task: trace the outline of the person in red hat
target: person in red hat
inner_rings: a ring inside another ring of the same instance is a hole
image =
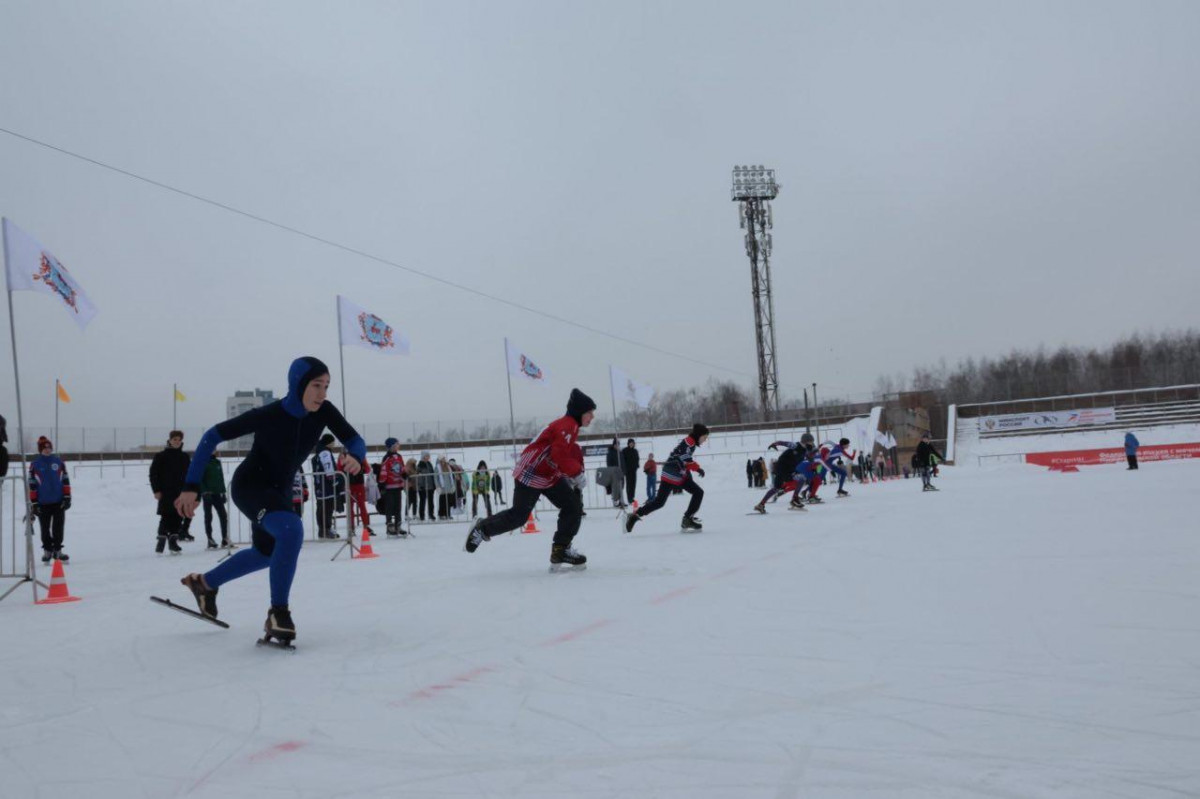
[[[43,549],[42,563],[49,563],[52,557],[66,562],[70,559],[62,550],[64,537],[65,513],[71,506],[71,490],[69,477],[62,461],[54,452],[51,440],[42,435],[37,442],[38,454],[30,464],[29,483],[30,501],[34,515],[39,519]]]

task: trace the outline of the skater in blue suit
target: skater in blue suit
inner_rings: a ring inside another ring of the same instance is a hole
[[[205,574],[191,573],[180,581],[193,592],[202,614],[217,618],[216,595],[222,584],[269,567],[271,605],[265,625],[266,636],[287,643],[296,636],[289,608],[289,595],[303,538],[302,522],[292,508],[294,477],[327,427],[354,458],[348,459],[346,471],[351,474],[359,472],[366,455],[365,443],[335,406],[325,399],[330,384],[329,369],[317,358],[308,356],[295,359],[288,371],[288,396],[212,427],[204,434],[190,463],[184,490],[174,504],[183,517],[194,516],[203,470],[220,442],[255,434],[250,453],[234,473],[229,490],[234,503],[252,522],[252,548],[242,550]]]

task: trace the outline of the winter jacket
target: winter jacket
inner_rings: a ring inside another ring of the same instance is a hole
[[[422,491],[434,490],[436,488],[434,464],[430,461],[422,460],[417,463],[417,488]]]
[[[318,500],[326,500],[338,496],[337,465],[330,449],[323,447],[312,456],[310,463],[313,475],[315,495]]]
[[[501,477],[499,471],[494,471],[492,474],[492,490],[497,493],[501,493],[503,486],[503,482]]]
[[[693,461],[693,454],[698,444],[688,435],[675,447],[664,464],[661,478],[661,482],[673,485],[681,485],[686,481],[688,472],[699,471],[701,467]]]
[[[620,456],[618,448],[614,445],[611,445],[606,451],[606,467],[618,467],[620,464]]]
[[[945,460],[945,457],[933,447],[929,441],[923,439],[918,445],[915,455],[916,459],[916,464],[918,468],[926,467],[934,465],[932,459],[935,457],[941,460]]]
[[[551,487],[563,477],[574,478],[583,472],[583,454],[577,443],[579,424],[571,415],[564,415],[550,424],[521,453],[514,468],[514,480],[531,488],[544,489]]]
[[[1124,441],[1125,454],[1128,456],[1135,456],[1140,445],[1139,441],[1133,433],[1126,433]]]
[[[455,475],[448,463],[443,462],[438,464],[436,475],[436,488],[443,494],[453,494],[456,490],[456,482]]]
[[[62,461],[57,455],[39,455],[30,463],[29,482],[30,503],[44,505],[59,503],[71,495],[69,476]]]
[[[190,457],[182,450],[168,447],[155,455],[150,467],[149,475],[152,492],[160,494],[157,513],[161,515],[174,513],[174,501],[184,489],[189,468]],[[194,489],[199,490],[198,482]]]
[[[298,470],[296,471],[293,483],[292,501],[294,505],[301,505],[309,499],[309,491],[305,480],[302,471]]]
[[[472,493],[476,495],[482,494],[487,495],[491,489],[491,485],[490,472],[486,470],[479,470],[474,473],[472,481]]]
[[[651,458],[644,463],[643,472],[648,475],[653,476],[657,476],[658,467],[657,462]]]
[[[382,490],[403,488],[405,484],[406,470],[405,463],[402,455],[398,453],[388,453],[380,464],[379,485]]]
[[[800,458],[800,454],[798,450],[794,448],[786,448],[775,462],[775,477],[780,481],[784,482],[788,481],[795,472]]]
[[[222,466],[219,460],[214,457],[206,465],[200,485],[200,494],[225,494],[227,490]]]
[[[640,455],[637,449],[633,447],[626,446],[620,453],[620,462],[622,470],[627,474],[635,474],[640,463]]]

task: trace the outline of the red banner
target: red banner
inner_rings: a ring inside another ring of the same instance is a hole
[[[1124,463],[1126,459],[1124,447],[1111,448],[1033,453],[1026,453],[1025,462],[1031,464],[1054,467],[1069,465],[1094,465],[1118,463]],[[1137,453],[1138,463],[1177,459],[1200,458],[1200,443],[1140,446]]]

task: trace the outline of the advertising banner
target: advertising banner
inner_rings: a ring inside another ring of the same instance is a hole
[[[1111,464],[1127,462],[1123,446],[1112,448],[1034,453],[1027,453],[1024,457],[1026,463],[1050,467]],[[1139,464],[1163,460],[1200,458],[1200,443],[1185,443],[1179,444],[1140,446],[1137,455]]]
[[[1071,411],[1056,411],[1019,414],[1010,414],[978,417],[978,430],[981,434],[998,433],[1022,430],[1055,429],[1067,429],[1092,425],[1116,423],[1115,407],[1086,409]]]

